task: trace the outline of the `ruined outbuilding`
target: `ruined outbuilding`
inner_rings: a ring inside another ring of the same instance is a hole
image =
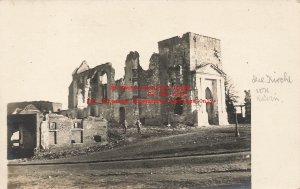
[[[85,145],[102,142],[106,141],[107,135],[107,121],[102,117],[91,117],[91,116],[80,119],[73,119],[61,114],[62,113],[61,109],[62,105],[61,103],[57,103],[45,101],[32,101],[30,102],[9,103],[7,107],[8,112],[7,119],[7,140],[8,158],[25,157],[32,156],[35,149],[45,149],[61,147],[71,147],[74,145]]]

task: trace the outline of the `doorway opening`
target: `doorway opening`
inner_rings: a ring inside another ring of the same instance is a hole
[[[174,113],[178,115],[181,115],[183,112],[183,99],[182,101],[181,97],[177,97],[176,100],[175,108],[174,109]]]
[[[208,122],[210,125],[214,124],[214,109],[213,105],[214,107],[213,103],[211,103],[207,102],[206,105],[206,111],[208,115]],[[211,98],[211,102],[213,102],[213,96],[211,90],[207,87],[205,91],[205,96],[207,101],[209,101]]]

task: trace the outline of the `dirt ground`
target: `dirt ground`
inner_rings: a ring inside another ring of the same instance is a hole
[[[83,166],[74,165],[66,166],[62,169],[58,169],[54,167],[44,167],[44,168],[33,166],[10,171],[9,178],[8,188],[219,188],[217,187],[226,188],[250,188],[251,181],[250,164],[250,159],[232,162],[215,163],[204,165],[194,165],[188,164],[180,165],[176,165],[169,167],[164,167],[164,165],[154,168],[110,169],[90,169]],[[15,174],[18,170],[19,174]]]
[[[44,165],[8,166],[8,188],[101,188],[251,188],[251,126],[247,125],[240,125],[240,131],[241,137],[237,138],[234,135],[234,126],[197,128],[186,130],[182,130],[182,132],[170,130],[160,133],[159,130],[154,128],[148,132],[144,131],[144,135],[138,135],[135,130],[131,130],[124,136],[121,130],[117,131],[123,138],[121,143],[103,151],[93,152],[79,155],[53,159],[23,160],[18,160],[10,161],[10,163],[59,163],[70,162],[73,164],[65,165]],[[149,160],[126,162],[126,159],[142,159],[147,157],[154,158],[154,160]],[[236,156],[230,155],[232,152],[249,154]],[[76,162],[85,162],[87,161],[101,161],[97,163],[73,163]],[[186,156],[191,159],[180,160],[181,156]],[[215,154],[210,157],[202,158],[206,154]],[[103,163],[108,160],[122,160],[120,161]],[[165,157],[174,159],[167,160],[163,158]],[[151,136],[150,133],[158,133]],[[160,161],[155,158],[162,158]]]

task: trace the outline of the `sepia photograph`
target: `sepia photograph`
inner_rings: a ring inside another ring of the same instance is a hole
[[[272,143],[281,131],[276,129],[280,123],[272,111],[277,108],[283,111],[287,106],[294,109],[285,119],[295,120],[299,111],[299,93],[285,93],[294,90],[298,80],[295,73],[296,48],[290,52],[282,51],[282,45],[287,44],[292,47],[299,47],[300,38],[297,34],[298,29],[288,29],[276,30],[276,28],[296,28],[300,23],[292,19],[299,18],[299,2],[245,3],[213,1],[127,1],[25,1],[21,2],[5,1],[0,3],[0,38],[5,47],[1,51],[1,111],[4,121],[2,125],[2,155],[4,159],[3,188],[142,188],[208,188],[212,189],[283,188],[293,188],[300,187],[299,153],[295,153],[300,146],[297,120],[282,136],[289,138],[291,144],[285,149],[295,152],[284,169],[289,169],[288,184],[278,183],[265,176],[266,171],[274,172],[268,163],[282,157],[277,154],[284,154],[285,159],[289,153],[279,152],[282,146]],[[275,62],[285,58],[290,68],[283,68],[276,64],[270,67],[271,54],[277,55]],[[285,34],[296,40],[280,39],[274,42],[278,33]],[[287,25],[286,18],[297,25]],[[278,19],[278,12],[287,12]]]

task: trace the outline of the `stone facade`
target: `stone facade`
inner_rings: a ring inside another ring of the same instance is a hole
[[[158,125],[167,124],[176,125],[179,123],[198,126],[215,125],[228,125],[225,100],[224,78],[225,74],[222,70],[220,40],[213,38],[200,35],[188,32],[181,37],[175,37],[158,42],[159,53],[155,53],[151,56],[148,70],[144,70],[140,65],[138,52],[130,52],[127,56],[124,70],[125,72],[124,77],[118,80],[114,80],[114,76],[115,72],[110,63],[100,65],[90,69],[85,60],[73,73],[73,79],[69,88],[69,111],[72,117],[77,118],[83,118],[89,116],[103,116],[110,122],[121,123],[125,120],[132,126],[138,118],[145,125]],[[138,100],[151,99],[164,101],[164,103],[132,103],[133,99]],[[167,86],[169,89],[152,90],[142,90],[142,86]],[[180,96],[176,95],[179,91],[173,89],[179,86],[189,88],[184,91],[185,96]],[[128,103],[104,103],[105,99],[114,100],[123,100],[122,102],[128,101]],[[178,102],[184,101],[195,100],[195,103],[167,103],[171,100]],[[137,90],[122,90],[121,86],[128,86],[133,87]],[[208,99],[213,100],[214,103],[204,103]],[[88,99],[96,100],[95,102],[87,103]],[[114,85],[116,90],[111,90]],[[154,96],[148,93],[156,94]]]
[[[50,113],[51,114],[47,114],[44,121],[42,121],[40,129],[41,129],[41,135],[40,144],[44,149],[65,146],[70,146],[78,144],[91,144],[99,142],[107,141],[107,132],[106,134],[107,126],[107,122],[104,118],[100,118],[90,117],[83,119],[71,119],[62,115]]]

